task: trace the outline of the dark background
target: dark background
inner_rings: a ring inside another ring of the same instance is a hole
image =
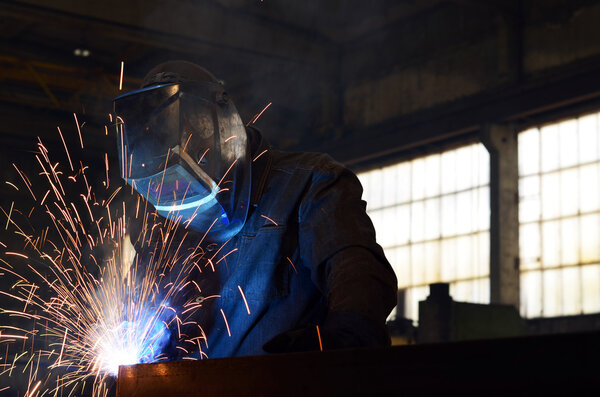
[[[171,59],[186,59],[203,65],[225,81],[245,121],[249,121],[269,103],[273,103],[257,123],[267,137],[279,148],[325,151],[358,170],[390,158],[395,160],[412,150],[477,131],[483,123],[511,120],[521,123],[535,122],[550,111],[555,119],[557,112],[588,104],[599,96],[597,74],[600,67],[600,2],[593,0],[492,0],[486,1],[408,0],[348,1],[226,0],[129,1],[11,0],[0,2],[0,132],[2,139],[2,169],[11,153],[29,148],[37,135],[49,141],[58,139],[55,126],[61,125],[69,141],[76,141],[72,112],[88,124],[84,130],[87,146],[99,152],[115,153],[103,135],[111,100],[117,93],[121,60],[125,62],[124,91],[136,88],[146,71],[159,62]],[[87,58],[73,54],[76,48],[89,51]]]

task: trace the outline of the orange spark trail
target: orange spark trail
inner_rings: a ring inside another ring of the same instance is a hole
[[[12,255],[22,257],[26,259],[30,259],[25,255],[20,253],[12,252],[8,252],[8,251],[4,253],[7,255]]]
[[[11,186],[17,190],[18,191],[19,191],[18,187],[12,183],[8,181],[5,181],[5,183]]]
[[[237,162],[237,158],[236,160],[234,160],[226,172],[220,180],[217,186],[220,186],[223,181],[227,175],[236,163]]]
[[[64,349],[65,344],[68,331],[67,327],[66,329],[65,327],[65,332],[63,340],[63,342],[61,345],[61,350],[58,358],[57,365],[60,365]]]
[[[207,148],[203,153],[199,160],[198,159],[198,164],[200,164],[209,150],[211,149],[209,148]]]
[[[28,395],[29,397],[33,396],[36,390],[37,390],[41,383],[41,381],[38,381],[36,385],[31,391]],[[27,395],[25,396],[27,397]]]
[[[26,186],[30,192],[35,201],[36,199],[37,201],[36,197],[31,189],[29,184],[27,180],[24,175],[21,172],[13,162],[13,166],[17,171],[23,180]]]
[[[43,197],[40,203],[40,206],[43,206],[45,201],[48,196],[50,192],[50,190],[47,190],[46,194]]]
[[[24,336],[15,335],[7,334],[2,334],[0,331],[0,338],[9,338],[24,339],[28,339],[28,337]]]
[[[321,337],[320,330],[318,325],[316,325],[316,328],[319,342],[320,350],[321,351],[323,351],[323,349]]]
[[[73,167],[69,152],[65,141],[59,126],[57,126],[58,131],[64,146],[67,156],[71,170],[72,171],[74,171],[74,167]]]
[[[268,217],[264,215],[262,215],[260,216],[268,220],[274,224],[275,226],[279,226],[278,225],[275,221]]]
[[[227,257],[228,256],[233,253],[239,250],[237,249],[239,248],[235,248],[233,249],[218,260],[215,264],[219,264],[222,260],[226,259]]]
[[[160,199],[162,194],[162,190],[164,182],[164,176],[165,176],[168,163],[169,159],[170,151],[170,147],[167,152],[164,169],[163,169],[161,181],[159,189],[158,197],[157,202],[157,206],[160,202]]]
[[[183,146],[183,150],[185,153],[188,144],[193,134],[190,134],[187,139],[185,145]]]
[[[265,106],[265,107],[251,122],[246,125],[248,126],[250,124],[254,124],[268,108],[271,106],[272,102],[269,103],[269,104]]]
[[[123,153],[121,161],[122,175],[123,178],[126,178],[125,158],[125,153],[124,134],[123,129],[124,128],[120,127],[119,136],[120,134],[121,142],[121,153]]]
[[[122,61],[121,64],[120,74],[119,87],[119,91],[123,90],[122,89],[123,78],[124,68],[124,61]]]
[[[251,314],[250,311],[245,295],[240,285],[238,285],[238,288],[241,294],[245,304],[247,311],[249,315]]]
[[[106,182],[105,180],[106,185],[106,189],[110,188],[109,187],[109,165],[107,153],[105,153],[105,162],[106,178]]]
[[[75,113],[73,113],[73,114],[77,128],[80,141],[80,144],[82,149],[84,148],[81,131],[80,129],[80,125],[79,125],[77,117]]]
[[[258,120],[267,109],[271,106],[272,102],[270,102],[258,115],[253,121],[253,124]]]
[[[265,150],[256,156],[252,161],[254,162],[269,150],[267,149],[265,149]]]
[[[220,310],[223,318],[225,322],[227,330],[229,337],[231,337],[231,333],[230,330],[229,325],[224,312],[222,308]]]
[[[296,268],[293,263],[289,257],[286,257],[289,262],[293,268],[296,274],[298,273]]]
[[[14,200],[11,204],[11,207],[8,215],[6,224],[5,229],[6,230],[7,230],[10,223],[12,211],[13,211],[14,204]]]

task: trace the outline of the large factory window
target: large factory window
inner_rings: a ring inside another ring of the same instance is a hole
[[[600,113],[527,130],[519,134],[520,246],[521,291],[521,312],[524,317],[545,317],[600,312]]]
[[[359,178],[364,188],[363,198],[367,203],[367,210],[375,226],[377,237],[396,273],[400,289],[405,292],[405,308],[399,308],[398,313],[413,320],[418,320],[418,302],[425,299],[428,294],[428,285],[437,282],[449,282],[451,294],[455,300],[482,303],[489,303],[489,155],[482,144],[473,144],[434,154],[359,174]]]

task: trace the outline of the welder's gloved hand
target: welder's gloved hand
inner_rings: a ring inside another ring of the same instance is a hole
[[[327,350],[362,347],[379,347],[389,345],[389,335],[374,324],[365,316],[359,313],[347,311],[330,313],[324,323],[320,326],[318,333],[315,325],[310,325],[279,334],[263,345],[263,350],[268,353],[283,353],[300,352],[320,350],[319,335],[323,350]]]

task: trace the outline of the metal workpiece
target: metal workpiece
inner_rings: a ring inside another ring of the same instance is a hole
[[[418,345],[399,346],[383,349],[360,349],[192,361],[167,362],[120,367],[117,388],[117,397],[200,396],[267,396],[416,395],[429,395],[435,393],[471,395],[575,395],[600,393],[600,359],[600,332],[513,338]]]
[[[393,393],[397,386],[394,362],[396,351],[391,349],[383,350],[351,350],[332,352],[317,352],[192,361],[184,361],[144,364],[120,367],[118,378],[117,397],[148,396],[226,396],[233,395],[272,396],[295,395],[337,395],[363,393]]]

